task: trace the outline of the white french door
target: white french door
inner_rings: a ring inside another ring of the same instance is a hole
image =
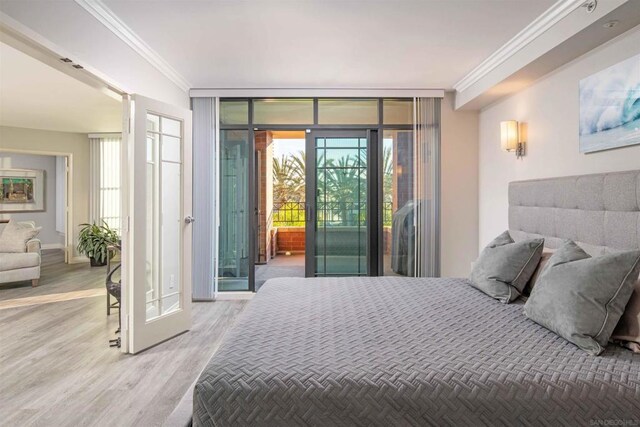
[[[125,147],[123,151],[124,181],[127,185],[124,196],[125,223],[123,229],[123,308],[122,348],[125,352],[136,353],[188,330],[191,326],[191,288],[192,194],[191,111],[133,94],[125,107]]]

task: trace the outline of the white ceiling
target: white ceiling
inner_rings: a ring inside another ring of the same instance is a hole
[[[236,0],[218,0],[204,1],[182,0],[153,1],[145,0],[104,0],[105,4],[126,24],[196,88],[450,88],[461,78],[553,4],[555,0]]]
[[[82,133],[101,132],[120,132],[122,123],[122,106],[120,102],[93,88],[3,43],[0,43],[0,125],[29,128]]]

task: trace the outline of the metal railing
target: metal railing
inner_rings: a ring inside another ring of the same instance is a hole
[[[346,202],[327,202],[318,204],[318,218],[322,221],[335,224],[353,225],[358,222],[358,218],[366,218],[366,203]],[[273,226],[277,227],[288,226],[305,226],[305,202],[286,202],[279,204],[274,204],[273,209]],[[391,225],[393,213],[393,206],[392,202],[384,202],[383,207],[383,223],[386,227]]]
[[[273,209],[273,226],[305,226],[305,201],[302,202],[287,202],[279,204],[274,204]]]

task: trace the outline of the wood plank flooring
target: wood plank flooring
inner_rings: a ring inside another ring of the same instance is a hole
[[[0,285],[0,425],[43,426],[160,426],[171,413],[220,343],[222,337],[246,305],[246,301],[221,301],[210,303],[193,303],[193,330],[135,356],[125,355],[107,345],[117,326],[117,310],[107,319],[104,289],[105,268],[91,268],[87,264],[65,265],[59,251],[47,252],[43,253],[42,277],[38,288],[32,288],[29,282]]]

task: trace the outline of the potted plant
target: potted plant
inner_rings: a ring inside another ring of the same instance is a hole
[[[81,254],[84,254],[90,258],[91,266],[102,266],[106,265],[108,254],[108,246],[119,244],[119,235],[103,221],[103,225],[85,223],[80,225],[82,227],[79,234],[77,249]]]

